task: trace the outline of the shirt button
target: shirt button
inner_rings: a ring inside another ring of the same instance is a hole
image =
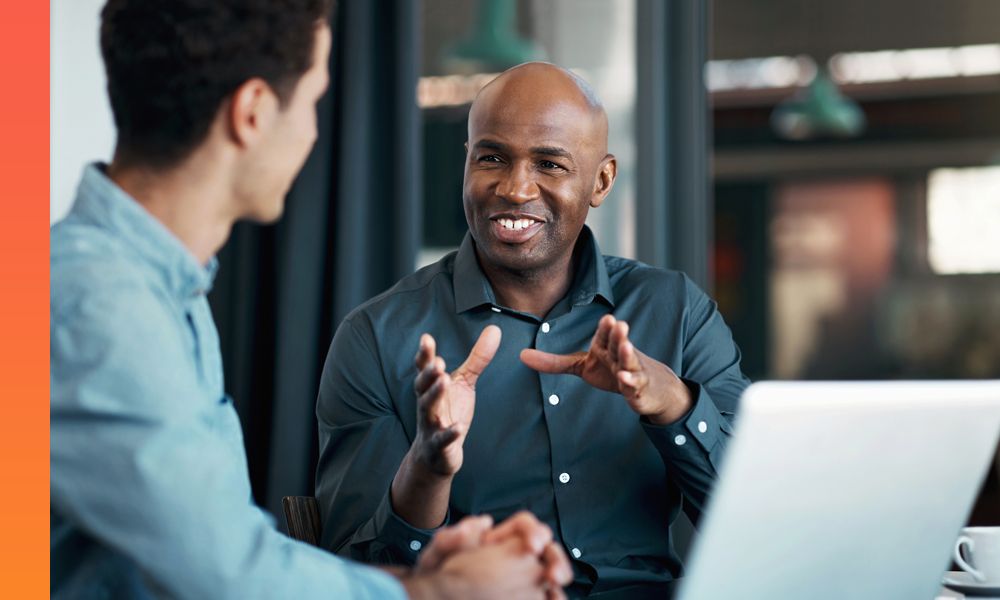
[[[677,446],[681,446],[685,444],[686,442],[686,438],[684,435],[680,434],[674,438],[674,442]]]
[[[557,395],[553,394],[549,396],[548,401],[550,404],[554,406],[559,404],[560,400],[560,399]]]
[[[564,472],[559,475],[559,481],[564,484],[569,482],[570,480],[570,476],[569,474]]]
[[[571,553],[573,557],[579,559],[582,555],[582,551],[578,548],[575,547],[571,549]]]
[[[422,543],[417,540],[414,540],[410,541],[409,546],[412,551],[416,552],[420,551],[422,547]]]
[[[547,321],[541,325],[541,329],[543,333],[548,333],[550,330],[550,325]]]
[[[707,423],[704,421],[700,421],[697,426],[699,433],[703,433],[707,432]]]

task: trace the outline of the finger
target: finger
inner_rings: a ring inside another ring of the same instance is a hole
[[[433,337],[429,334],[421,334],[418,350],[415,359],[415,365],[418,370],[423,370],[435,355],[436,349],[436,343]]]
[[[514,539],[499,543],[502,554],[502,560],[499,566],[507,575],[509,581],[517,582],[516,589],[509,589],[509,597],[524,598],[535,598],[542,600],[546,597],[546,587],[544,577],[544,568],[536,556],[527,552],[519,540]]]
[[[453,554],[462,550],[463,544],[463,538],[460,533],[450,528],[442,530],[435,534],[431,542],[420,554],[418,561],[417,568],[421,570],[430,571],[436,570],[441,563]]]
[[[426,389],[422,392],[418,394],[417,403],[419,409],[425,412],[430,412],[439,402],[445,391],[445,384],[446,374],[440,372],[430,380],[426,382]]]
[[[491,530],[484,537],[484,543],[489,543],[501,541],[511,538],[520,538],[527,548],[536,556],[541,554],[545,548],[552,540],[552,533],[550,528],[538,520],[534,515],[527,511],[520,511]]]
[[[417,396],[417,413],[425,428],[429,427],[431,431],[444,428],[453,422],[448,414],[448,389],[451,384],[451,377],[446,373],[440,373],[424,394]]]
[[[460,375],[471,385],[475,385],[478,378],[488,365],[495,355],[499,347],[502,335],[500,328],[494,325],[488,325],[482,332],[466,360],[455,373]]]
[[[485,515],[466,516],[457,523],[441,530],[438,535],[447,531],[460,542],[460,546],[464,549],[477,547],[483,544],[483,537],[493,526],[493,517],[485,513]]]
[[[429,440],[429,444],[433,453],[439,455],[451,444],[460,438],[461,434],[458,426],[454,425],[453,426],[438,430],[433,433]]]
[[[601,318],[598,324],[598,327],[592,340],[591,344],[594,349],[606,350],[608,346],[609,335],[617,320],[612,315],[608,314]]]
[[[435,357],[435,359],[429,363],[418,373],[414,383],[415,392],[419,395],[424,393],[445,371],[445,364],[443,359],[439,357]]]
[[[543,373],[564,374],[572,374],[579,375],[581,364],[587,353],[581,352],[568,355],[559,355],[532,349],[524,349],[520,354],[521,361],[530,368]]]
[[[483,515],[465,516],[455,527],[460,530],[468,541],[473,542],[475,546],[481,545],[483,536],[493,528],[494,522],[491,515],[485,514]]]
[[[641,373],[634,373],[630,371],[621,370],[617,372],[617,379],[619,383],[619,390],[622,395],[630,399],[637,397],[644,384],[644,375]]]
[[[638,354],[633,345],[627,338],[626,340],[619,345],[618,353],[618,357],[619,368],[627,371],[638,372],[642,370],[642,365],[638,358]]]
[[[496,547],[501,551],[507,565],[506,570],[525,584],[533,584],[533,592],[540,597],[544,597],[545,568],[537,555],[527,551],[522,541],[513,536],[496,542]]]
[[[617,364],[619,360],[619,351],[621,344],[628,340],[628,324],[624,321],[617,321],[609,335],[608,349],[611,360]]]
[[[424,549],[420,556],[419,568],[429,570],[434,570],[449,557],[458,552],[471,549],[480,546],[483,534],[492,527],[493,519],[488,515],[466,517],[454,526],[444,528],[435,534],[430,545]]]
[[[563,589],[558,587],[550,587],[546,591],[546,600],[566,600],[567,597]]]
[[[552,542],[547,545],[543,551],[541,558],[542,562],[545,566],[545,576],[552,586],[558,589],[569,584],[572,581],[573,573],[569,560],[563,549],[559,544]]]

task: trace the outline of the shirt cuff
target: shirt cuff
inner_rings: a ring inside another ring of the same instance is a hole
[[[439,527],[431,529],[420,529],[409,524],[393,510],[389,491],[384,496],[374,515],[374,520],[379,536],[379,540],[390,552],[395,560],[403,564],[411,565],[415,563],[420,551],[430,543],[431,539],[436,532],[450,523],[450,507],[443,523]]]
[[[644,417],[640,420],[647,435],[664,457],[689,457],[694,453],[711,455],[714,448],[732,433],[732,425],[719,411],[703,387],[698,383],[681,378],[691,393],[693,404],[687,414],[673,423],[666,425],[655,425]]]

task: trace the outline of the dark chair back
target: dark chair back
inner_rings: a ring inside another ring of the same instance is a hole
[[[287,496],[282,499],[282,502],[287,528],[291,538],[319,547],[322,530],[321,520],[316,499],[311,496]]]

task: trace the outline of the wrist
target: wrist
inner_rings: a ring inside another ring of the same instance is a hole
[[[436,486],[446,483],[450,483],[454,477],[457,469],[453,471],[445,458],[440,452],[435,450],[418,435],[411,447],[404,458],[404,463],[417,484],[428,486]]]
[[[675,423],[685,416],[693,406],[693,396],[685,383],[675,376],[675,384],[670,386],[669,392],[665,393],[660,405],[660,409],[644,415],[653,425],[664,426]]]
[[[453,476],[442,476],[424,470],[409,452],[404,458],[396,475],[391,484],[389,498],[392,510],[405,522],[415,528],[428,530],[438,528],[447,521],[448,504]]]

